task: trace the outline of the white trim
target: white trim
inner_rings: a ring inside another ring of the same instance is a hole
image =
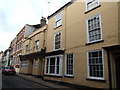
[[[87,78],[91,79],[104,80],[105,80],[104,69],[104,63],[103,50],[101,49],[97,50],[93,50],[87,52]],[[100,52],[98,51],[102,51],[102,59],[103,71],[103,77],[91,77],[89,71],[89,54],[88,56],[89,52],[96,52],[96,51]]]
[[[65,76],[74,76],[74,54],[73,53],[66,53],[65,58]],[[66,68],[67,62],[66,64],[67,59],[67,55],[69,54],[73,54],[73,75],[67,74],[66,71],[67,69]]]
[[[88,1],[89,0],[86,0],[85,5],[86,7],[85,12],[89,11],[94,8],[100,5],[100,1],[98,0],[98,4],[97,5],[92,7],[92,8],[88,10],[87,6],[88,7],[87,5]]]
[[[40,45],[40,40],[36,40],[35,43],[35,51],[39,51]],[[38,48],[36,49],[37,44],[38,44]]]
[[[34,60],[34,68],[38,68],[39,64],[39,58],[35,59]],[[37,62],[37,67],[36,64],[36,60]]]
[[[101,20],[101,14],[95,14],[95,15],[90,17],[86,19],[86,25],[87,23],[86,27],[87,31],[86,30],[87,36],[87,43],[93,43],[98,41],[102,41],[103,40],[102,37],[103,39],[102,34],[102,27],[101,23],[102,25]],[[99,17],[100,29],[101,34],[100,32],[101,35],[101,39],[92,41],[89,41],[89,37],[88,24],[88,20],[92,19],[92,18],[96,17],[97,16]]]
[[[61,46],[62,38],[62,31],[61,30],[59,31],[54,33],[54,42],[52,43],[54,43],[53,47],[53,51],[55,51],[60,50]],[[60,40],[60,48],[59,49],[55,49],[55,38],[56,34],[58,34],[61,33]]]
[[[59,12],[55,17],[54,24],[54,28],[56,28],[60,26],[61,25],[62,25],[62,12]],[[61,24],[59,25],[57,27],[56,23],[57,21],[61,21]],[[60,19],[56,19],[59,15],[60,17]]]
[[[27,63],[23,63],[23,61],[21,61],[21,67],[24,68],[28,68],[29,66],[29,61],[27,60],[26,59]],[[22,64],[25,64],[27,66],[22,66]]]
[[[56,56],[51,56],[45,57],[45,68],[44,73],[45,75],[49,75],[62,76],[62,65],[63,55],[54,55]],[[50,65],[50,58],[53,57],[55,58],[55,71],[54,75],[53,72],[51,75],[50,71],[50,67],[49,69]],[[60,58],[59,63],[59,74],[57,74],[56,69],[57,62],[56,61],[57,61],[57,57],[59,57]],[[47,58],[48,60],[49,58],[49,62],[48,67],[49,65],[48,69],[48,73],[46,73],[46,72]]]

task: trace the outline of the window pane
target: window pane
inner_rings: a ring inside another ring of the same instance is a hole
[[[89,10],[97,6],[98,4],[98,0],[87,0],[87,10]]]
[[[66,74],[69,75],[73,75],[73,54],[67,54],[66,59]]]
[[[89,37],[88,35],[89,39],[89,42],[99,40],[101,39],[101,31],[100,24],[99,15],[97,15],[93,17],[88,20],[88,33]]]
[[[55,58],[50,58],[50,65],[55,65]]]
[[[88,58],[89,57],[88,61],[89,59],[89,76],[92,77],[103,77],[103,69],[102,56],[102,51],[92,51],[90,52],[89,52],[88,56],[89,54]]]
[[[61,19],[62,21],[62,14],[60,12],[57,16],[56,14],[55,21],[55,27],[57,27],[61,25],[62,24]]]
[[[54,75],[55,71],[55,66],[50,66],[50,73],[53,73]]]
[[[59,74],[59,66],[57,66],[57,68],[56,71],[57,69],[56,73]]]
[[[55,49],[59,49],[60,47],[61,34],[62,33],[57,33],[55,36]]]

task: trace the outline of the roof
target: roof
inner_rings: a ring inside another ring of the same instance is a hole
[[[16,36],[17,36],[25,29],[25,25],[19,32]]]
[[[37,24],[35,25],[31,25],[34,27],[38,29],[41,28],[41,24]]]
[[[46,18],[49,19],[55,15],[62,10],[70,5],[76,1],[77,0],[72,0],[70,1],[63,6],[59,9],[49,16]]]

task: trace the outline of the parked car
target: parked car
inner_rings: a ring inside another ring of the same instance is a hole
[[[4,68],[3,66],[2,73],[4,74],[8,74],[15,75],[16,73],[16,72],[13,66],[5,66]]]

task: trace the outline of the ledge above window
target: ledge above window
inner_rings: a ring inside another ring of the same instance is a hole
[[[62,24],[56,27],[54,27],[54,30],[62,26]]]
[[[97,5],[97,6],[89,10],[85,11],[85,14],[89,13],[91,11],[95,10],[95,9],[100,7],[102,5]]]
[[[100,41],[91,42],[87,42],[86,45],[89,45],[97,43],[104,42],[104,40],[98,40]]]
[[[96,79],[90,78],[86,78],[86,80],[94,81],[105,82],[107,81],[103,79]]]

